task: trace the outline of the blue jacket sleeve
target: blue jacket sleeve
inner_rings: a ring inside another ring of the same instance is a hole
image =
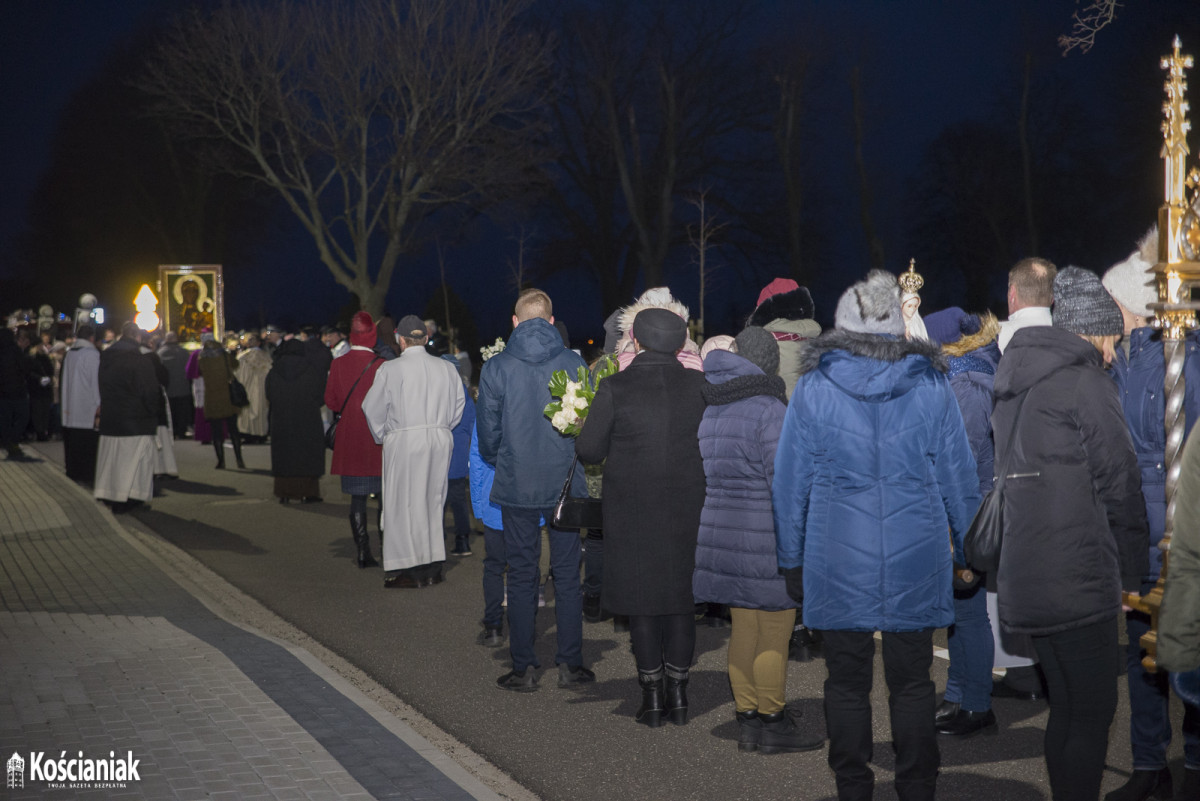
[[[778,567],[785,569],[803,566],[808,506],[814,475],[814,464],[811,434],[807,429],[802,399],[805,384],[803,377],[794,391],[791,402],[785,415],[775,455],[772,494],[776,533]]]
[[[473,427],[468,461],[470,498],[474,515],[489,528],[500,530],[502,526],[499,507],[490,501],[490,495],[494,478],[494,468],[482,460],[479,452],[477,430]]]
[[[951,379],[951,384],[959,406],[976,466],[976,471],[981,496],[992,488],[994,474],[994,448],[990,421],[993,403],[993,396],[991,390],[981,383],[971,379],[967,374]]]
[[[501,409],[503,397],[501,366],[497,361],[499,354],[483,366],[480,379],[478,401],[476,407],[476,422],[478,434],[478,453],[485,462],[494,466],[498,455],[501,439]]]
[[[943,410],[938,450],[934,458],[935,476],[947,514],[954,551],[954,563],[961,567],[965,566],[963,538],[980,504],[979,481],[976,462],[972,452],[962,414],[950,388],[949,381],[941,382]]]

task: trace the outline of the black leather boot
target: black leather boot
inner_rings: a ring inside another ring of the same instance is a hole
[[[241,447],[242,443],[240,433],[234,427],[230,434],[231,441],[238,469],[245,469],[245,464],[243,460],[242,451]]]
[[[764,754],[783,753],[794,753],[818,749],[824,744],[824,738],[820,735],[804,733],[796,723],[800,713],[786,708],[768,715],[759,713],[758,717],[762,725],[762,729],[759,742],[759,752]]]
[[[667,664],[665,670],[666,674],[665,685],[665,703],[667,712],[671,722],[677,725],[686,725],[688,716],[688,701],[686,692],[688,681],[688,669],[681,670]]]
[[[1159,770],[1134,770],[1126,784],[1104,796],[1106,801],[1146,801],[1152,799],[1166,801],[1173,798],[1172,777],[1169,768],[1163,768]]]
[[[366,516],[365,512],[351,512],[349,516],[353,538],[356,546],[358,568],[377,567],[378,563],[373,557],[371,553],[367,528]]]
[[[746,711],[736,711],[736,719],[739,727],[738,746],[739,751],[751,752],[758,750],[762,729],[762,724],[756,709]]]
[[[225,469],[225,462],[224,445],[223,440],[219,440],[214,436],[212,441],[217,459],[216,469]]]
[[[635,716],[636,721],[653,728],[662,726],[664,722],[663,718],[665,709],[664,700],[664,672],[661,667],[653,672],[638,671],[638,680],[642,690],[642,704]]]

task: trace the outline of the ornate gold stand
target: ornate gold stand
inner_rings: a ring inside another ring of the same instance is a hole
[[[1188,147],[1186,137],[1188,130],[1185,71],[1193,65],[1192,57],[1180,53],[1181,41],[1175,37],[1173,54],[1162,58],[1160,66],[1168,71],[1163,123],[1165,176],[1164,203],[1159,212],[1158,262],[1151,270],[1156,277],[1159,302],[1150,306],[1155,312],[1155,325],[1162,330],[1166,369],[1164,382],[1165,418],[1166,511],[1164,534],[1159,546],[1164,553],[1160,577],[1154,588],[1143,597],[1124,595],[1125,604],[1151,617],[1151,627],[1139,642],[1147,654],[1142,663],[1149,673],[1157,670],[1156,657],[1158,620],[1168,566],[1185,429],[1183,368],[1185,355],[1184,340],[1188,331],[1197,326],[1196,312],[1200,304],[1192,300],[1192,288],[1200,284],[1200,201],[1196,189],[1200,182],[1200,169],[1187,170]]]

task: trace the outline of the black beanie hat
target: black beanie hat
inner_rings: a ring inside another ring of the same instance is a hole
[[[633,336],[644,349],[659,352],[673,354],[682,348],[687,336],[687,323],[674,312],[661,308],[649,308],[638,313],[634,320],[632,330]]]

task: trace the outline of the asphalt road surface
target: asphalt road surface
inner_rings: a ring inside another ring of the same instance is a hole
[[[539,613],[537,653],[545,671],[538,692],[519,694],[498,690],[493,681],[509,669],[507,647],[491,649],[475,644],[482,612],[481,571],[482,537],[473,538],[474,556],[448,559],[445,583],[421,590],[384,590],[381,569],[358,570],[348,524],[349,503],[335,475],[322,478],[323,503],[279,505],[272,494],[269,446],[245,446],[247,470],[216,470],[212,447],[181,440],[175,443],[181,478],[156,482],[156,496],[147,508],[124,516],[125,521],[184,551],[311,639],[315,652],[407,703],[448,735],[445,748],[454,756],[455,739],[483,758],[464,756],[463,764],[506,796],[566,801],[639,801],[643,799],[832,799],[837,796],[825,749],[791,756],[738,753],[734,709],[725,669],[728,629],[700,627],[689,689],[691,719],[687,726],[647,729],[632,720],[640,698],[628,635],[615,633],[610,622],[584,624],[584,660],[596,671],[597,683],[569,690],[556,687],[553,609]],[[1044,703],[996,699],[999,735],[942,739],[938,799],[1028,801],[1050,797],[1041,750],[1048,709]],[[803,710],[803,725],[823,731],[822,690],[824,662],[789,663],[788,704]],[[878,656],[873,696],[876,799],[892,799],[893,760],[881,660]],[[1122,678],[1118,714],[1111,730],[1104,793],[1124,783],[1130,772],[1127,695]],[[1183,771],[1179,728],[1169,756],[1177,775]],[[39,443],[36,450],[61,463],[61,443]],[[934,659],[934,676],[940,692],[946,680],[946,660]],[[371,512],[372,547],[378,556],[378,541]],[[521,786],[495,780],[499,770]],[[1183,715],[1176,701],[1172,711],[1177,726]]]

